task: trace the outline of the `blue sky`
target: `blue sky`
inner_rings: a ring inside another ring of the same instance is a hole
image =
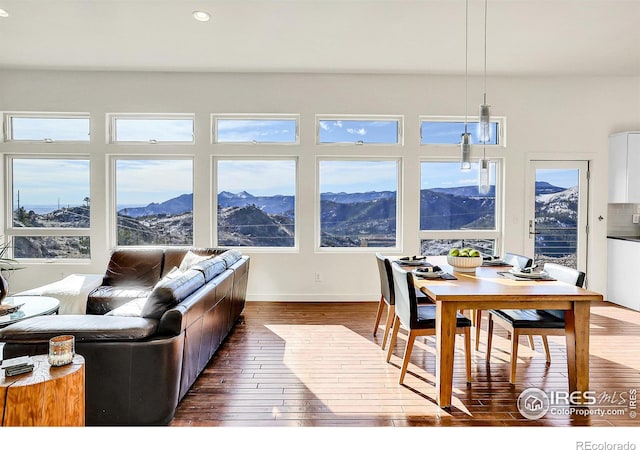
[[[290,195],[295,195],[296,160],[217,160],[217,175],[218,191],[226,191],[234,193],[245,191],[255,196]]]
[[[84,198],[89,196],[90,192],[89,181],[89,164],[88,160],[31,159],[24,158],[13,160],[14,209],[17,205],[19,191],[21,205],[55,205],[59,203],[63,206],[82,204]]]
[[[152,159],[138,160],[117,160],[116,169],[116,196],[118,205],[146,205],[152,202],[159,203],[175,197],[193,192],[193,164],[191,160],[157,160]]]
[[[255,142],[290,143],[296,142],[296,119],[261,119],[257,120],[245,119],[225,119],[221,118],[217,120],[217,142]]]

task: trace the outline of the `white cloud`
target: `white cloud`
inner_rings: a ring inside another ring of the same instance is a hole
[[[367,134],[367,130],[363,128],[356,129],[352,128],[348,128],[347,131],[348,133],[363,136]]]

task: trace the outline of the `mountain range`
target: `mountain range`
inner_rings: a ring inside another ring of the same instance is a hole
[[[320,202],[321,246],[371,246],[390,247],[396,244],[396,193],[392,191],[357,193],[322,193]],[[295,197],[290,195],[255,196],[245,191],[238,193],[223,191],[218,194],[217,228],[219,245],[236,246],[293,246],[295,242]],[[129,207],[118,210],[118,245],[169,244],[188,244],[192,242],[193,222],[193,194],[184,194],[160,203],[151,203],[142,207]],[[461,186],[449,188],[422,189],[420,193],[420,230],[493,229],[495,225],[495,207],[494,188],[486,195],[478,195],[477,186]],[[575,252],[575,229],[577,221],[577,188],[566,189],[543,182],[536,182],[536,194],[537,226],[539,230],[547,227],[555,230],[547,235],[539,236],[540,246],[554,251]],[[47,214],[15,210],[14,226],[65,226],[70,222],[76,222],[76,226],[88,226],[88,208],[64,208]]]

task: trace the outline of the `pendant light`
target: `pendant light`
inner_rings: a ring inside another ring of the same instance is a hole
[[[468,96],[468,0],[465,0],[465,113],[464,132],[461,136],[461,140],[460,144],[461,150],[461,170],[466,171],[471,170],[470,155],[471,151],[470,144],[470,133],[468,133],[468,116],[467,112]]]
[[[490,112],[489,107],[486,103],[486,71],[487,37],[487,0],[485,0],[484,5],[484,83],[483,104],[480,105],[479,135],[479,139],[483,146],[483,158],[480,163],[479,169],[478,190],[480,194],[485,195],[489,193],[490,188],[489,162],[486,158],[486,143],[491,141]]]

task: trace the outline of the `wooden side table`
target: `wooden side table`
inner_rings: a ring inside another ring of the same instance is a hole
[[[47,360],[47,355],[37,355],[32,357],[35,366],[33,372],[10,377],[5,376],[3,370],[0,376],[0,425],[5,426],[85,426],[85,381],[84,358],[79,355],[75,355],[72,363],[64,366],[56,367],[50,366]]]

